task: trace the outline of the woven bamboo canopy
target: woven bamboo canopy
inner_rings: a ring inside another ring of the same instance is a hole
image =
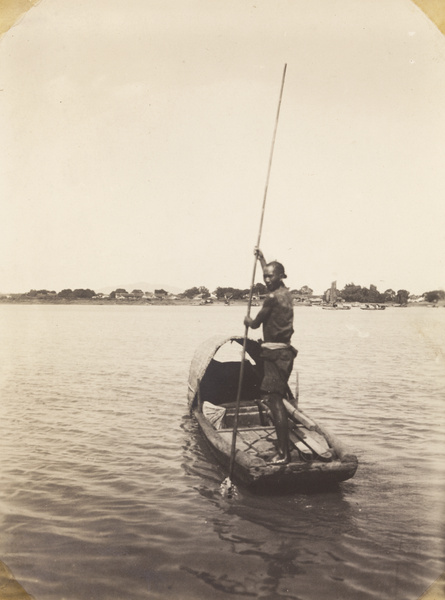
[[[227,337],[218,335],[210,338],[203,342],[196,350],[192,360],[189,373],[188,390],[188,403],[189,409],[191,409],[197,393],[199,383],[202,379],[206,371],[218,350],[225,344],[235,342],[242,346],[244,339],[242,336],[235,336]],[[257,341],[247,338],[246,351],[255,363],[259,363],[261,347]]]

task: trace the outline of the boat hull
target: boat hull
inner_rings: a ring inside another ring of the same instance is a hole
[[[233,475],[233,479],[247,487],[259,491],[302,491],[330,487],[353,477],[359,464],[355,455],[348,455],[330,462],[324,462],[316,460],[310,462],[294,461],[286,465],[270,465],[264,459],[249,456],[247,452],[237,449],[235,457]],[[230,464],[230,454],[231,446],[228,440],[223,438],[215,432],[201,412],[195,411],[195,417],[201,431],[210,449],[220,464],[228,471]]]
[[[315,422],[307,415],[296,407],[296,402],[288,387],[287,398],[283,399],[288,418],[291,461],[284,465],[271,464],[271,458],[277,454],[276,435],[269,410],[258,400],[262,368],[258,343],[250,339],[248,344],[249,354],[254,361],[245,365],[245,384],[242,388],[241,402],[238,407],[238,418],[235,417],[237,380],[240,368],[240,362],[219,362],[214,360],[214,354],[226,341],[242,343],[242,338],[231,338],[224,340],[213,338],[203,345],[208,355],[197,352],[192,362],[189,384],[189,405],[191,414],[196,420],[203,436],[213,454],[228,474],[230,467],[234,424],[237,420],[236,448],[232,476],[233,480],[253,490],[270,492],[297,491],[333,486],[354,476],[358,466],[358,460],[336,436]]]

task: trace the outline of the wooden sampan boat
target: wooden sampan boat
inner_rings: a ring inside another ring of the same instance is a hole
[[[291,451],[291,462],[285,465],[274,465],[267,463],[276,452],[276,433],[268,411],[259,403],[263,364],[260,356],[261,344],[248,338],[238,422],[233,476],[234,480],[256,490],[282,490],[295,491],[329,486],[353,477],[358,467],[357,457],[353,454],[332,434],[309,418],[305,413],[297,408],[295,399],[289,388],[284,401],[288,416]],[[197,348],[190,367],[188,387],[188,401],[190,412],[196,419],[200,429],[218,461],[228,470],[230,462],[238,383],[241,361],[217,361],[214,355],[225,345],[233,343],[243,346],[243,338],[238,336],[228,338],[215,335]]]

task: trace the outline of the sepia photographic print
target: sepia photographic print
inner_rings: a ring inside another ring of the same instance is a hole
[[[433,0],[0,0],[0,475],[0,600],[445,600],[445,262],[445,2]]]

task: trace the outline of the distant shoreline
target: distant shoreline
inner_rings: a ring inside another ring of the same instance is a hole
[[[206,303],[188,298],[180,299],[111,299],[105,298],[89,299],[75,298],[77,299],[54,298],[6,298],[0,298],[0,304],[31,305],[105,305],[131,306],[135,305],[142,306],[201,306],[206,307],[217,306],[234,306],[247,305],[247,299],[243,300],[231,300],[230,304],[226,305],[224,300],[215,300]],[[410,302],[406,305],[402,306],[395,303],[379,303],[386,308],[411,308],[420,307],[437,308],[441,307],[445,308],[445,301],[441,300],[436,303],[420,302]],[[295,302],[293,308],[321,308],[320,304],[307,305],[301,302]],[[359,308],[368,304],[364,302],[357,306],[350,308]],[[253,305],[254,308],[259,306],[263,303]],[[350,302],[345,304],[351,306]]]

